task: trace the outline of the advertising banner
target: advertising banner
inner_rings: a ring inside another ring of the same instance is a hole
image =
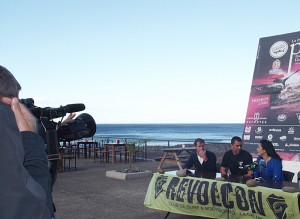
[[[293,219],[299,218],[299,210],[298,203],[299,193],[290,193],[284,192],[280,189],[273,189],[259,186],[255,187],[249,187],[245,184],[214,180],[202,178],[188,177],[179,177],[171,175],[155,173],[149,185],[144,204],[147,207],[164,211],[188,215],[201,216],[212,218],[225,218],[236,219],[240,218],[247,219],[268,219],[272,218],[279,219]]]
[[[244,148],[254,155],[256,152],[257,145],[261,139],[266,139],[272,142],[276,150],[284,160],[288,160],[299,161],[300,149],[300,135],[295,133],[300,133],[300,32],[286,34],[263,38],[259,39],[259,43],[254,72],[243,133]]]

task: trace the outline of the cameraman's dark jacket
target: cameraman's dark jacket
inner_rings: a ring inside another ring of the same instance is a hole
[[[51,178],[47,163],[47,159],[40,136],[32,132],[24,132],[20,133],[16,123],[14,115],[10,107],[0,102],[0,178],[0,218],[11,219],[41,219],[47,219],[51,218],[53,214],[51,190]]]

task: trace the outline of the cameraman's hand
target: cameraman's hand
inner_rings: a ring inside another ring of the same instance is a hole
[[[64,125],[72,121],[72,120],[76,115],[76,113],[70,113],[66,119],[60,124],[63,125]]]
[[[11,98],[3,97],[1,101],[11,106],[11,108],[14,113],[16,120],[16,122],[20,132],[25,131],[31,131],[36,133],[37,131],[37,120],[25,106],[19,102],[18,98],[15,97]]]

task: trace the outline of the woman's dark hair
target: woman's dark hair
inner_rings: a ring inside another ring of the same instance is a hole
[[[266,150],[267,155],[273,158],[277,159],[282,160],[280,156],[279,156],[275,150],[274,146],[273,146],[272,142],[268,141],[269,140],[262,139],[260,142],[261,145],[264,150]]]
[[[195,138],[194,145],[195,147],[197,144],[197,142],[204,143],[206,142],[201,138],[197,138],[196,140]]]

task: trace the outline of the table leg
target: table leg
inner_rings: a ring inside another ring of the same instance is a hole
[[[89,158],[91,158],[91,147],[92,149],[91,144],[88,144],[89,150]]]
[[[77,157],[79,160],[80,156],[80,145],[81,144],[77,143]]]
[[[63,166],[64,152],[63,148],[60,149],[60,153],[59,168],[59,172],[62,172],[63,170]]]
[[[84,148],[85,160],[87,157],[87,146],[88,145],[84,144]]]
[[[168,154],[168,152],[164,152],[164,154],[161,160],[160,161],[158,168],[157,167],[158,170],[161,169],[162,166]]]
[[[115,148],[116,147],[112,146],[112,163],[115,163],[116,158],[115,155],[116,157],[115,152]]]
[[[174,152],[173,155],[180,170],[182,170],[183,169],[180,161],[176,152]]]

